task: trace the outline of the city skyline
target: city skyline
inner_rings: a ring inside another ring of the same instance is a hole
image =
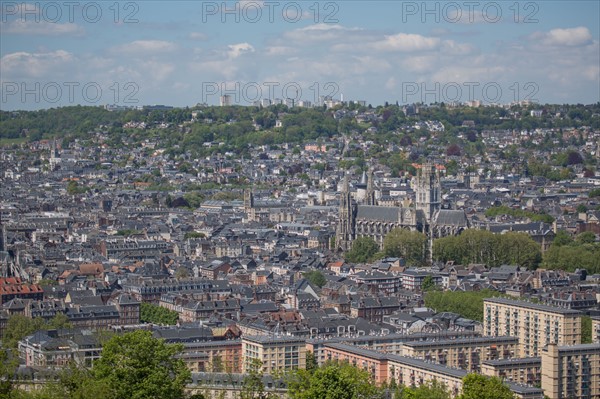
[[[3,110],[40,109],[71,105],[121,105],[166,104],[179,107],[205,103],[217,106],[222,95],[231,95],[233,104],[248,105],[263,98],[292,98],[317,103],[321,96],[364,101],[368,104],[455,102],[480,101],[484,104],[530,100],[545,103],[597,103],[600,99],[599,3],[595,2],[386,2],[283,2],[277,1],[199,2],[178,1],[166,5],[155,2],[98,3],[94,2],[3,2],[1,13],[1,71],[2,97],[0,105]]]

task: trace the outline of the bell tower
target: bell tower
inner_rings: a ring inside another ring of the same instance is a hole
[[[344,251],[350,250],[354,236],[354,219],[352,199],[349,189],[348,178],[346,174],[343,181],[340,195],[339,216],[336,232],[336,247]]]
[[[428,222],[431,222],[436,211],[440,209],[441,203],[441,182],[439,173],[434,164],[426,163],[420,166],[422,167],[417,172],[415,193],[416,191],[416,209],[423,211]]]

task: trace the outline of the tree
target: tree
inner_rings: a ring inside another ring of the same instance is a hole
[[[47,323],[47,327],[51,329],[57,329],[70,328],[73,326],[72,325],[68,317],[63,313],[58,313]]]
[[[176,325],[179,315],[176,311],[173,311],[151,303],[142,302],[140,306],[140,321],[146,323],[152,323],[166,325]]]
[[[408,264],[423,264],[426,259],[426,251],[425,251],[427,239],[425,235],[419,232],[415,232],[404,229],[395,228],[388,233],[384,239],[384,255],[390,257],[400,257],[405,259]]]
[[[321,271],[317,270],[311,270],[311,271],[303,273],[303,277],[313,284],[321,288],[325,285],[327,281],[324,275]]]
[[[13,391],[13,385],[12,378],[14,377],[14,373],[19,363],[18,359],[14,356],[12,356],[8,349],[0,348],[0,398],[9,397],[8,395]]]
[[[446,155],[449,156],[460,156],[461,154],[461,147],[456,144],[452,144],[446,148]]]
[[[114,393],[114,398],[150,399],[154,398],[175,399],[183,398],[185,385],[190,379],[191,375],[184,362],[175,356],[183,351],[183,346],[165,344],[163,340],[155,339],[149,331],[138,330],[133,332],[115,336],[104,345],[101,358],[96,361],[92,369],[92,376],[95,380],[108,383]]]
[[[459,314],[463,317],[483,322],[483,300],[487,298],[502,296],[502,294],[497,291],[486,289],[479,291],[427,291],[424,297],[426,307],[434,309],[438,312],[451,312]]]
[[[246,375],[243,380],[242,387],[240,395],[240,399],[267,399],[271,398],[271,395],[265,392],[265,387],[263,382],[262,361],[258,359],[253,359]]]
[[[568,232],[564,230],[559,230],[556,234],[554,240],[552,241],[552,245],[555,246],[570,245],[573,241],[573,240]]]
[[[591,317],[587,316],[582,316],[581,321],[581,343],[584,344],[592,343],[592,321]]]
[[[422,283],[421,286],[421,290],[425,292],[434,289],[436,285],[435,282],[435,281],[431,275],[429,275],[424,278]]]
[[[184,279],[189,277],[189,272],[187,268],[183,266],[181,266],[176,270],[175,275],[175,277],[178,279]]]
[[[525,233],[510,232],[503,234],[495,234],[486,230],[469,229],[456,237],[452,236],[436,239],[433,244],[433,258],[443,262],[452,260],[459,264],[478,263],[483,263],[489,266],[498,266],[504,264],[516,264],[529,268],[536,268],[541,260],[541,247]]]
[[[576,243],[585,244],[594,244],[596,240],[596,235],[592,232],[584,232],[577,235],[576,239]]]
[[[570,151],[567,155],[567,165],[583,164],[583,159],[580,153],[579,153],[575,151]]]
[[[418,387],[414,388],[410,387],[405,388],[401,388],[400,392],[395,397],[395,399],[450,399],[451,397],[450,393],[446,385],[440,382],[434,380],[429,382],[422,384]]]
[[[502,380],[496,377],[489,377],[477,374],[469,374],[463,378],[463,391],[459,398],[460,399],[514,399],[515,396],[507,385],[504,384]]]
[[[368,262],[372,260],[379,250],[379,246],[372,238],[368,237],[360,237],[353,241],[351,250],[346,253],[345,256],[346,260],[353,263],[363,263]]]
[[[45,321],[41,318],[32,319],[22,315],[16,314],[9,317],[3,337],[3,343],[6,348],[17,348],[18,341],[27,336],[32,334],[37,331],[43,329],[46,325]]]
[[[318,364],[316,358],[316,357],[312,351],[307,351],[306,356],[306,369],[308,372],[312,372],[318,368]]]
[[[360,369],[345,362],[329,362],[311,372],[304,370],[298,370],[288,378],[288,394],[290,399],[378,399],[384,397],[384,390],[374,384],[368,371]]]

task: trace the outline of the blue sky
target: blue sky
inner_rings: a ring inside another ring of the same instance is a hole
[[[220,94],[230,94],[236,103],[247,104],[256,98],[293,98],[315,102],[323,94],[364,101],[371,104],[479,100],[485,103],[532,99],[544,103],[592,103],[600,101],[600,1],[455,1],[428,2],[416,1],[268,1],[246,0],[238,2],[206,1],[181,1],[97,2],[79,1],[1,2],[0,43],[1,106],[2,110],[47,108],[73,104],[96,105],[117,103],[123,105],[163,104],[183,106],[204,102],[217,105]]]

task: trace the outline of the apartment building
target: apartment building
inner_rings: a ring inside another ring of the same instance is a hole
[[[304,339],[295,337],[285,336],[242,336],[242,353],[243,359],[242,372],[247,373],[254,365],[254,361],[260,361],[262,364],[262,371],[266,374],[270,374],[287,370],[306,368],[306,343]]]
[[[358,367],[369,371],[375,383],[380,384],[394,380],[397,385],[416,386],[435,380],[446,385],[452,394],[452,398],[459,395],[462,390],[462,380],[469,373],[465,370],[452,368],[423,360],[398,355],[384,354],[350,345],[339,343],[324,343],[321,350],[324,355],[324,361],[332,360],[345,361]],[[543,399],[543,393],[541,389],[512,383],[507,384],[518,399]]]
[[[575,345],[581,343],[581,313],[578,311],[504,298],[490,298],[484,300],[484,336],[511,336],[518,337],[519,341],[520,357],[533,357],[540,356],[542,349],[550,343],[555,343],[561,345]]]
[[[541,356],[542,375],[541,380],[541,385],[546,396],[551,399],[581,399],[600,398],[600,343],[568,346],[561,346],[554,344],[549,344],[547,348],[542,351]]]
[[[593,343],[600,343],[600,317],[592,317],[592,339]]]
[[[541,382],[541,357],[529,357],[527,358],[514,358],[506,359],[486,360],[481,363],[481,374],[485,375],[498,377],[506,381],[527,385],[538,386]]]
[[[517,337],[473,337],[464,339],[451,339],[435,341],[409,342],[403,344],[402,355],[440,364],[449,367],[458,368],[472,372],[479,372],[480,370],[482,361],[500,359],[505,359],[514,357],[518,350],[519,343]]]
[[[180,356],[192,372],[214,372],[241,373],[242,369],[242,344],[241,339],[235,339],[233,340],[227,340],[203,342],[188,342],[184,343],[184,349]]]
[[[444,331],[437,333],[394,334],[378,335],[365,335],[331,339],[324,340],[320,339],[311,339],[306,342],[307,350],[313,353],[319,363],[323,363],[325,359],[322,351],[323,345],[332,342],[336,342],[348,344],[383,353],[402,355],[403,345],[408,342],[435,341],[439,340],[462,339],[473,337],[479,337],[480,334],[470,331]]]
[[[322,355],[325,361],[332,361],[347,362],[361,369],[369,371],[374,382],[378,384],[384,384],[388,379],[387,355],[374,351],[361,348],[354,346],[341,343],[327,343],[323,345]]]

